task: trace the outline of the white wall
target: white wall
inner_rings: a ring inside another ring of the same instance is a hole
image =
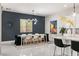
[[[75,19],[76,23],[76,28],[79,28],[79,14],[77,14]]]
[[[50,32],[50,17],[48,16],[49,17],[45,17],[45,33],[48,33],[49,35],[49,40],[51,41],[52,40]]]
[[[52,36],[52,34],[50,32],[50,20],[53,19],[53,16],[49,16],[45,17],[45,33],[48,33],[49,35],[49,40],[52,41],[53,41]],[[54,20],[56,20],[55,18]]]
[[[1,7],[1,3],[0,6],[0,42],[1,40],[1,12],[2,14]]]
[[[50,20],[53,20],[54,21],[59,19],[55,18],[58,16],[54,17],[55,16],[48,16],[46,17],[45,18],[45,33],[49,33],[50,35]],[[61,24],[58,20],[57,23],[57,28],[61,27]],[[59,29],[56,30],[58,30],[57,33],[59,32]]]
[[[45,33],[49,33],[50,35],[50,21],[51,19],[56,20],[57,20],[57,30],[58,30],[57,32],[58,34],[60,29],[58,28],[62,27],[62,25],[60,21],[58,20],[60,19],[53,19],[54,17],[58,17],[56,16],[48,16],[46,17],[45,18]],[[73,15],[65,16],[67,17],[74,20],[76,27],[73,28],[79,28],[79,14],[77,14],[76,17],[71,16]]]
[[[50,33],[50,24],[49,17],[45,17],[45,33]]]

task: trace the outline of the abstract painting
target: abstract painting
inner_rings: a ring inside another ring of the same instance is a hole
[[[57,20],[53,21],[50,21],[50,33],[55,34],[57,34]]]
[[[30,21],[26,19],[20,19],[20,31],[21,33],[28,32],[32,32],[32,21]]]

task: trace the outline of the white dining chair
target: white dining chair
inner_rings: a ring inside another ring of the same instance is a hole
[[[34,44],[35,43],[39,42],[39,34],[35,34],[34,37],[33,42],[34,40]]]
[[[26,44],[31,43],[32,43],[32,35],[27,35],[24,41],[26,42],[24,43],[28,43]]]

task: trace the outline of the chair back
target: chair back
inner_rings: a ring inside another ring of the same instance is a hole
[[[25,39],[31,39],[32,37],[32,35],[27,35]]]
[[[44,38],[44,34],[40,34],[41,38]]]
[[[24,37],[27,35],[25,34],[20,35],[23,37]]]
[[[71,41],[71,49],[75,50],[75,51],[79,52],[79,42],[75,41]]]
[[[63,43],[61,39],[54,38],[54,44],[59,47],[63,47],[64,44]]]
[[[20,37],[16,35],[15,36],[16,40],[15,38],[15,44],[17,45],[21,45],[21,37]]]
[[[34,36],[34,38],[38,38],[39,36],[39,34],[37,32]]]
[[[16,38],[19,36],[15,35],[15,39]]]

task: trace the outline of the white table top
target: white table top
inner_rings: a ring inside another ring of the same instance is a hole
[[[79,41],[79,36],[72,35],[66,36],[59,35],[55,35],[51,37],[55,38],[68,40]]]

